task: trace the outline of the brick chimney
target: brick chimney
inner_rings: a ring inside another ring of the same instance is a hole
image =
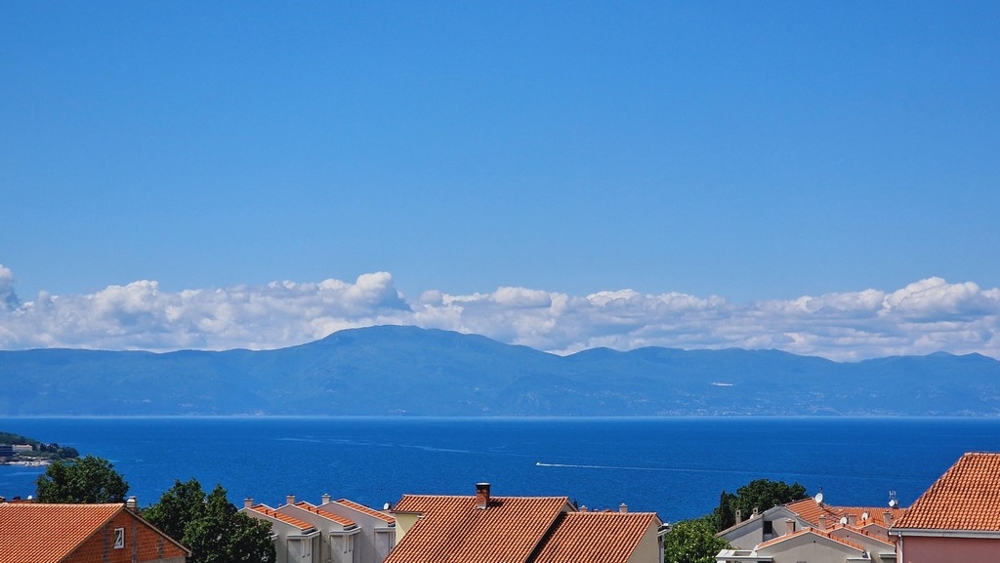
[[[490,483],[484,482],[476,483],[476,503],[475,507],[478,509],[486,509],[490,501]]]
[[[324,494],[322,497],[322,504],[328,504],[332,501],[332,497],[328,494]]]
[[[790,518],[785,520],[786,526],[786,534],[793,534],[795,531],[795,520],[794,520]]]
[[[244,508],[251,508],[253,505],[253,499],[250,497],[246,497],[244,500]]]
[[[827,527],[827,518],[825,514],[821,514],[818,519],[818,529],[821,531],[826,531]]]
[[[883,514],[883,518],[885,525],[887,528],[892,526],[893,522],[893,516],[891,512],[887,511],[886,510]]]
[[[287,495],[286,498],[286,504],[289,505],[294,505],[296,501],[296,499],[295,495]]]

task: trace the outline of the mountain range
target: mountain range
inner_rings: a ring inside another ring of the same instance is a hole
[[[0,351],[0,416],[316,415],[339,416],[991,416],[1000,415],[1000,361],[978,354],[887,357],[856,362],[841,362],[771,350],[686,350],[652,347],[623,352],[601,348],[560,356],[479,336],[405,326],[380,326],[340,331],[316,342],[276,350],[180,351],[166,353],[56,349]]]

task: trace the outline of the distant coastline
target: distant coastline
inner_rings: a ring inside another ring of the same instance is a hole
[[[51,459],[33,459],[29,460],[17,460],[0,462],[0,465],[7,466],[39,467],[43,467],[51,465],[52,461]]]

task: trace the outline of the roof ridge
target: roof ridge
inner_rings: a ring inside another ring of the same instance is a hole
[[[315,526],[295,517],[285,514],[279,512],[275,509],[265,504],[262,503],[249,507],[249,509],[267,516],[281,521],[294,526],[303,531],[307,531],[311,529],[315,529]]]

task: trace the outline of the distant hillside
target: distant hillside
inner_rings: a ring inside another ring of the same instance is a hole
[[[627,352],[597,349],[562,357],[473,335],[411,327],[384,326],[338,332],[314,343],[271,351],[182,351],[165,354],[54,349],[0,352],[0,416],[55,415],[427,415],[450,416],[643,416],[676,415],[810,415],[995,416],[1000,414],[1000,362],[980,355],[956,356],[942,353],[919,357],[893,357],[847,364],[771,350],[682,350],[651,347]]]

